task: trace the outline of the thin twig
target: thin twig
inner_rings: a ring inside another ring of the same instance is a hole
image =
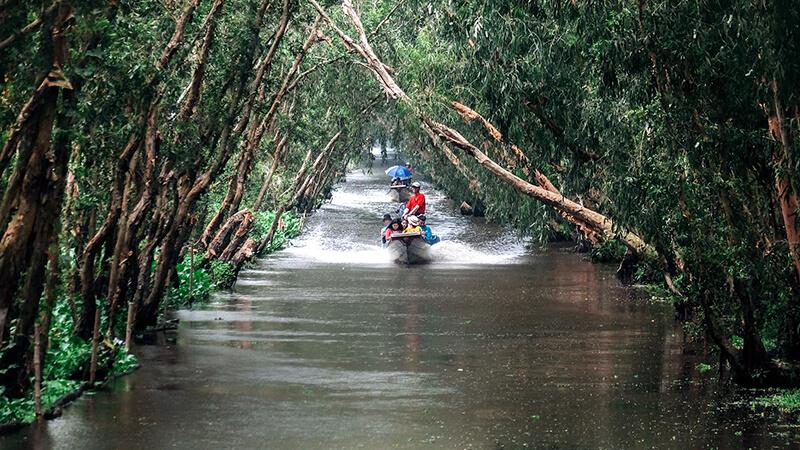
[[[60,1],[56,1],[43,11],[39,17],[32,22],[2,41],[0,41],[0,50],[4,49],[12,44],[20,37],[32,31],[44,22],[44,20],[53,14],[59,6]]]
[[[380,30],[388,21],[394,13],[401,6],[406,2],[404,1],[399,1],[390,11],[368,36],[371,38],[375,36]]]

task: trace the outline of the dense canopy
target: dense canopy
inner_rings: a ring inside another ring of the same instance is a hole
[[[276,249],[301,228],[302,216],[314,210],[349,166],[368,155],[373,143],[396,146],[457,202],[466,202],[492,219],[538,237],[574,239],[599,258],[618,258],[623,281],[662,284],[682,317],[714,342],[739,382],[749,385],[796,385],[800,350],[800,246],[797,193],[800,188],[800,7],[790,0],[750,1],[597,2],[536,0],[522,2],[462,1],[352,1],[318,3],[314,0],[37,0],[0,2],[0,127],[3,136],[0,157],[0,380],[4,402],[41,395],[41,379],[70,381],[45,383],[45,397],[123,369],[132,335],[158,324],[159,313],[229,285],[246,261]]]

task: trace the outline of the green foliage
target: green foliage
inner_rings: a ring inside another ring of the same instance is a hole
[[[215,260],[210,263],[210,278],[214,289],[227,289],[231,287],[235,281],[236,277],[235,268],[231,263]]]
[[[712,370],[712,366],[706,363],[698,363],[696,367],[699,373],[703,374],[708,372]]]
[[[393,42],[377,49],[398,71],[397,78],[420,107],[433,117],[452,126],[504,167],[521,163],[508,160],[506,148],[492,143],[480,125],[465,125],[451,110],[449,102],[456,99],[480,112],[527,155],[530,168],[542,171],[563,194],[613,219],[616,225],[633,231],[658,250],[660,259],[638,265],[635,282],[662,282],[665,268],[673,272],[675,285],[686,296],[676,303],[701,318],[699,295],[708,297],[723,337],[743,349],[743,321],[749,316],[769,357],[787,357],[800,313],[790,299],[798,295],[775,190],[775,176],[797,173],[800,168],[800,150],[795,112],[800,100],[800,11],[791,2],[755,3],[740,0],[725,4],[687,1],[653,3],[536,1],[519,3],[470,0],[432,9],[420,20],[419,11],[430,4],[418,1],[406,10],[406,21],[417,24],[418,34],[395,33]],[[509,188],[467,157],[457,156],[476,179],[470,181],[418,133],[417,117],[401,115],[401,122],[388,131],[396,145],[419,153],[414,161],[455,199],[485,204],[488,217],[540,235],[559,217],[545,207]],[[769,134],[768,120],[773,120],[777,101],[791,119],[792,144],[784,148]],[[624,251],[618,243],[606,243],[592,250],[596,260],[617,260]],[[800,177],[790,176],[792,187],[797,193]],[[534,181],[517,167],[515,175]],[[706,322],[697,319],[700,337]],[[744,308],[753,304],[752,317]],[[477,180],[481,189],[469,188]]]
[[[58,297],[52,311],[49,339],[49,348],[44,356],[41,402],[43,410],[47,410],[61,397],[76,390],[87,373],[91,356],[91,343],[72,334],[72,320],[69,303],[65,297]],[[3,394],[2,387],[0,387],[0,423],[21,422],[27,423],[35,420],[35,407],[32,389],[23,398],[10,399]],[[111,375],[118,375],[130,372],[138,365],[135,355],[126,353],[123,346],[112,344],[112,352],[102,353],[99,366],[111,367]]]
[[[129,214],[143,197],[145,137],[151,129],[141,123],[158,96],[158,115],[153,117],[158,143],[153,201],[139,218],[135,249],[127,268],[137,270],[136,258],[154,256],[153,270],[163,261],[176,275],[159,306],[174,308],[207,300],[214,289],[227,288],[235,281],[231,265],[215,261],[202,268],[192,268],[188,259],[160,258],[188,243],[220,205],[237,173],[237,159],[245,141],[270,108],[269,104],[288,71],[317,14],[308,4],[293,3],[289,27],[261,84],[248,128],[229,133],[228,148],[220,148],[222,129],[239,121],[242,107],[254,82],[254,61],[262,58],[271,44],[281,8],[268,7],[259,30],[255,21],[262,0],[232,0],[220,12],[205,66],[200,94],[189,118],[180,113],[204,34],[209,27],[211,1],[202,1],[188,23],[170,62],[162,67],[155,62],[174,33],[176,15],[160,1],[110,2],[91,0],[74,3],[66,37],[69,54],[60,65],[73,86],[74,97],[60,96],[56,107],[52,143],[63,142],[70,151],[68,185],[61,216],[44,218],[60,222],[58,241],[63,247],[50,330],[50,348],[45,357],[46,392],[56,392],[70,380],[85,379],[91,344],[74,336],[75,319],[83,310],[78,273],[86,243],[105,220],[113,195],[122,187],[115,178],[120,169],[120,152],[134,138],[138,138],[130,179]],[[266,204],[273,207],[285,201],[307,152],[314,158],[334,133],[342,132],[338,146],[327,163],[334,175],[371,140],[360,112],[371,102],[375,81],[364,82],[338,47],[318,42],[308,51],[300,68],[305,77],[281,100],[273,128],[290,139],[268,192]],[[31,96],[53,65],[46,20],[0,52],[0,141],[5,144],[22,109]],[[112,366],[111,374],[125,373],[137,364],[134,357],[123,353],[116,339],[124,333],[127,302],[132,300],[137,280],[155,281],[156,269],[144,274],[122,274],[126,298],[119,299],[111,326],[112,338],[101,345],[100,366]],[[271,130],[254,150],[242,202],[245,206],[258,194],[261,174],[271,167],[276,137]],[[109,310],[106,299],[112,246],[102,242],[93,263],[95,293],[102,312],[101,330],[109,328]],[[36,2],[17,2],[3,17],[4,38],[40,17],[44,7]],[[267,251],[277,250],[299,232],[299,220],[288,212]],[[204,174],[213,174],[195,201],[187,201],[185,220],[169,223],[185,193]],[[0,165],[0,192],[6,189],[18,162],[18,150],[15,146]],[[30,404],[25,399],[8,401],[1,395],[4,410],[22,411],[17,417],[29,420]],[[253,238],[263,237],[273,218],[260,213]],[[171,224],[183,225],[191,221],[192,228],[170,235]],[[112,245],[118,229],[113,220],[106,237]],[[332,175],[318,191],[325,192],[336,178]],[[166,286],[144,283],[159,294]],[[12,308],[13,315],[25,308]]]
[[[233,266],[229,263],[217,260],[210,261],[207,265],[201,266],[197,254],[194,270],[191,270],[191,257],[188,253],[181,262],[176,265],[177,282],[167,290],[161,310],[177,309],[208,301],[211,295],[215,290],[228,289],[234,284],[236,276]],[[276,230],[271,244],[266,248],[266,253],[271,253],[283,247],[291,238],[295,237],[300,233],[299,220],[292,212],[282,214],[281,219],[284,225]],[[259,212],[254,213],[255,220],[250,231],[249,238],[256,240],[263,239],[267,235],[275,217],[275,211]]]
[[[632,230],[658,250],[660,259],[640,264],[633,278],[639,283],[661,281],[666,265],[694,317],[688,325],[698,337],[707,331],[698,299],[705,297],[724,337],[737,348],[745,348],[743,322],[749,320],[770,361],[798,354],[791,346],[800,316],[775,180],[784,175],[795,192],[800,190],[797,113],[800,100],[800,9],[790,1],[670,2],[566,2],[559,0],[508,2],[476,0],[436,2],[409,0],[396,10],[393,1],[358,2],[368,34],[392,11],[392,17],[370,41],[415,104],[436,120],[452,126],[514,174],[531,182],[536,169],[544,173],[564,195],[613,219],[616,227]],[[145,137],[140,118],[157,92],[159,100],[156,198],[162,211],[148,211],[140,230],[142,251],[155,235],[161,245],[182,194],[224,154],[230,157],[182,217],[195,228],[174,233],[173,250],[190,242],[222,202],[239,173],[237,158],[291,64],[317,12],[303,1],[293,7],[291,23],[259,92],[248,127],[228,135],[229,149],[218,148],[226,125],[239,122],[242,103],[236,94],[250,89],[253,63],[268,48],[281,8],[269,8],[260,31],[254,27],[259,0],[237,0],[224,6],[207,59],[200,99],[189,119],[180,114],[211,2],[202,1],[167,67],[154,64],[174,31],[175,15],[159,1],[122,2],[113,15],[106,14],[106,1],[75,2],[64,72],[75,86],[76,105],[59,100],[55,138],[70,140],[70,192],[60,240],[65,246],[61,287],[71,286],[89,230],[99,228],[112,197],[120,152],[133,136]],[[273,165],[275,141],[285,134],[290,142],[268,189],[267,208],[282,204],[296,189],[294,178],[308,155],[314,157],[334,133],[343,132],[329,165],[338,171],[373,142],[389,142],[412,155],[413,162],[457,200],[484,207],[489,219],[507,223],[544,240],[550,226],[566,232],[562,217],[543,204],[514,190],[460,152],[461,171],[420,132],[416,108],[384,101],[373,73],[361,67],[339,44],[318,42],[310,49],[300,70],[315,67],[284,99],[249,165],[241,204],[251,205],[266,171]],[[52,65],[45,32],[39,27],[0,52],[0,142],[5,142],[19,113]],[[73,313],[63,291],[54,306],[46,375],[49,379],[74,379],[86,366],[88,343],[72,337]],[[177,275],[160,306],[175,308],[207,300],[213,291],[233,284],[233,268],[222,262],[192,268],[190,262],[164,258]],[[527,156],[517,159],[509,148],[494,144],[478,124],[465,124],[449,105],[455,99],[479,111]],[[3,28],[17,31],[40,15],[41,2],[19,2],[3,16]],[[288,212],[265,252],[277,251],[299,232],[299,218]],[[784,146],[767,129],[777,104],[782,104],[794,142]],[[617,261],[626,249],[617,242],[606,242],[591,251],[597,261]],[[250,238],[265,238],[276,214],[257,211]],[[102,360],[114,359],[121,372],[136,362],[107,343]],[[130,209],[142,192],[143,157],[137,156]],[[97,285],[107,280],[109,255],[104,247],[97,258]],[[0,175],[0,190],[8,186],[15,153]],[[324,2],[337,23],[347,23],[335,2]],[[122,314],[117,314],[111,331],[120,332]],[[66,117],[75,121],[68,127],[60,126]]]
[[[751,402],[751,406],[755,409],[764,408],[771,409],[775,409],[783,413],[796,413],[800,412],[800,390],[796,389],[792,390],[783,390],[773,394],[761,396]]]
[[[51,341],[51,346],[47,353],[44,375],[45,379],[79,379],[89,360],[91,355],[91,343],[84,340],[76,336],[69,336],[69,337]]]
[[[135,355],[126,352],[124,346],[119,345],[115,347],[114,356],[115,360],[110,374],[112,376],[119,376],[127,374],[138,368],[139,365],[138,360]]]
[[[35,418],[35,411],[33,396],[16,399],[10,399],[3,394],[4,388],[0,387],[0,423],[9,423],[20,422],[27,423],[32,422]]]
[[[3,394],[3,388],[0,386],[0,424],[19,422],[24,423],[29,423],[35,421],[35,402],[32,391],[28,396],[16,399],[10,399]],[[43,382],[41,394],[41,406],[43,411],[47,410],[59,399],[65,395],[74,391],[79,387],[80,382],[75,380],[51,379]]]
[[[616,240],[603,241],[598,245],[592,247],[591,252],[592,260],[596,262],[620,262],[625,255],[627,249],[623,244]]]
[[[284,247],[289,240],[300,234],[300,221],[294,213],[290,212],[282,214],[281,219],[283,226],[277,229],[270,244],[265,250],[266,254],[272,253]],[[275,211],[268,211],[266,212],[259,212],[255,213],[255,221],[251,233],[252,238],[258,240],[266,237],[271,227],[275,217]]]
[[[162,309],[177,309],[181,307],[188,306],[198,302],[202,303],[208,300],[214,289],[212,278],[208,270],[199,267],[199,259],[195,259],[194,266],[191,261],[191,255],[187,253],[183,260],[176,267],[176,272],[178,279],[175,285],[171,286],[168,290],[162,303]]]

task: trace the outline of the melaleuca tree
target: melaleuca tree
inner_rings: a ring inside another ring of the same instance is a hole
[[[321,158],[296,185],[270,192],[266,205],[291,211],[299,198],[306,205],[314,205],[358,150],[364,135],[364,110],[374,97],[362,96],[352,79],[332,73],[317,15],[308,5],[292,0],[190,0],[167,3],[155,0],[142,2],[64,2],[3,5],[2,52],[3,151],[0,182],[4,189],[2,214],[4,291],[2,297],[3,382],[5,395],[23,396],[32,380],[33,334],[48,334],[51,310],[67,303],[75,340],[91,342],[91,358],[74,377],[94,381],[108,370],[99,366],[114,349],[110,337],[125,337],[127,347],[134,327],[143,328],[156,322],[164,296],[181,281],[177,270],[188,251],[193,254],[203,226],[218,206],[230,179],[240,178],[238,200],[249,206],[261,180],[249,175],[271,158],[276,136],[295,134],[276,178],[289,179],[309,149],[315,158],[331,137],[339,133],[341,148]],[[261,249],[270,248],[271,235],[248,238],[249,228],[241,226],[236,239],[227,240],[222,255],[238,269]],[[22,201],[42,206],[36,223],[25,219]],[[35,202],[23,180],[27,173],[40,179]],[[18,225],[31,235],[16,241]],[[247,163],[236,166],[246,148],[250,155]],[[39,134],[35,147],[26,136]],[[338,89],[318,85],[336,82]],[[48,267],[47,292],[42,294]],[[22,247],[12,252],[9,243]]]
[[[543,2],[522,3],[450,2],[439,4],[416,2],[402,17],[427,17],[412,36],[400,31],[391,45],[375,40],[376,52],[398,70],[395,77],[422,113],[457,125],[450,103],[454,99],[483,113],[499,134],[525,152],[529,169],[537,169],[552,178],[561,192],[612,217],[617,225],[638,232],[655,249],[653,270],[663,273],[668,287],[695,308],[739,380],[751,384],[785,383],[794,378],[793,366],[774,362],[776,356],[796,360],[798,296],[796,170],[797,86],[797,8],[789,3],[752,4],[748,2],[609,3]],[[555,216],[543,214],[531,201],[521,199],[463,156],[460,163],[476,176],[488,207],[500,218],[540,227]],[[506,158],[483,129],[458,129],[500,162]],[[463,192],[464,170],[451,170],[443,177],[445,186]],[[519,165],[513,173],[530,181],[533,171]],[[408,114],[413,131],[417,116]]]

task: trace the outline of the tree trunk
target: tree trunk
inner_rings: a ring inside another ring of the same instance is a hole
[[[386,95],[409,105],[419,117],[421,123],[436,133],[440,138],[463,151],[499,179],[521,192],[577,219],[594,229],[602,239],[618,239],[637,255],[654,255],[655,251],[638,236],[629,231],[617,230],[610,219],[596,212],[584,207],[542,187],[526,182],[493,161],[456,131],[429,118],[425,112],[420,110],[401,88],[395,82],[388,67],[380,61],[370,45],[362,23],[350,0],[343,0],[342,5],[345,16],[349,19],[358,35],[358,42],[345,34],[335,23],[315,0],[308,0],[328,23],[346,47],[360,55],[369,67],[381,85]]]
[[[286,74],[280,87],[274,96],[269,111],[257,122],[252,124],[247,138],[243,143],[235,174],[232,178],[227,192],[217,212],[208,224],[201,237],[200,242],[204,247],[208,243],[228,213],[239,208],[247,180],[252,169],[252,163],[254,155],[259,146],[267,126],[272,120],[282,99],[288,90],[291,80],[297,72],[306,54],[317,39],[317,28],[320,21],[318,17],[312,26],[300,52],[296,56],[292,66]]]
[[[288,134],[284,134],[282,138],[278,143],[273,154],[273,161],[271,166],[263,181],[257,198],[253,206],[253,211],[259,211],[261,208],[267,192],[274,174],[284,154],[284,150],[288,148]]]
[[[44,294],[45,302],[42,317],[42,348],[45,356],[49,347],[49,332],[51,327],[52,317],[52,311],[55,304],[58,285],[61,273],[59,261],[59,245],[58,234],[60,230],[54,230],[54,238],[52,243],[48,252],[48,258],[47,277]]]
[[[103,223],[86,245],[81,259],[80,274],[80,290],[83,303],[79,320],[75,328],[76,335],[88,340],[91,336],[92,327],[94,322],[95,300],[96,295],[95,260],[100,253],[107,240],[111,238],[113,230],[117,229],[117,223],[122,213],[123,199],[127,197],[130,187],[128,180],[129,165],[140,142],[138,134],[134,133],[122,151],[117,162],[111,196],[109,200],[109,208]]]
[[[288,201],[280,206],[276,212],[273,222],[267,235],[258,245],[256,249],[256,254],[261,255],[271,243],[280,222],[280,219],[283,213],[295,205],[302,194],[307,188],[311,182],[315,173],[319,168],[321,164],[333,149],[343,131],[339,131],[331,138],[315,160],[310,169],[308,174],[305,179],[296,191]]]
[[[785,352],[794,359],[800,358],[800,222],[797,217],[798,211],[798,197],[791,180],[795,177],[792,156],[794,141],[790,124],[786,119],[784,108],[781,100],[777,82],[773,80],[771,87],[773,97],[774,115],[769,118],[769,128],[778,145],[773,154],[773,160],[776,167],[776,177],[775,182],[777,202],[780,208],[788,248],[794,267],[793,274],[789,278],[791,291],[787,308],[787,320]]]
[[[246,262],[250,260],[255,255],[256,247],[258,246],[258,242],[250,238],[249,237],[236,253],[230,261],[234,268],[234,273],[238,273]]]
[[[175,211],[164,221],[163,238],[159,241],[160,252],[153,277],[139,280],[134,300],[137,306],[135,326],[141,328],[155,323],[160,303],[170,274],[178,260],[181,248],[188,237],[194,224],[189,220],[196,202],[226,165],[231,153],[233,142],[232,136],[234,116],[239,109],[239,99],[242,92],[242,85],[240,82],[228,109],[228,114],[217,147],[218,155],[205,172],[192,180],[189,176],[182,178],[174,203]],[[154,260],[153,245],[140,259],[140,270],[145,273],[150,271],[148,264]],[[256,20],[256,37],[262,15],[266,8],[263,2]],[[240,74],[244,83],[247,71],[244,66]],[[253,52],[256,47],[250,47]]]
[[[251,212],[247,209],[243,209],[230,217],[217,233],[208,246],[204,256],[204,260],[218,259],[225,260],[221,255],[228,248],[230,243],[234,240],[239,231],[244,228],[245,235],[254,218]]]
[[[20,396],[29,382],[30,344],[44,282],[44,275],[48,249],[52,242],[62,204],[69,153],[62,145],[51,148],[59,91],[72,88],[61,69],[67,54],[66,26],[73,14],[69,2],[63,2],[52,27],[45,38],[45,46],[51,50],[52,69],[39,88],[42,96],[41,103],[30,116],[24,134],[32,139],[21,140],[19,154],[28,156],[18,161],[13,177],[20,179],[19,189],[15,191],[8,190],[3,200],[14,204],[14,212],[7,218],[0,218],[4,225],[0,242],[0,331],[0,343],[7,325],[9,312],[14,303],[19,284],[25,273],[26,277],[22,293],[22,304],[13,343],[0,358],[0,367],[10,368],[2,376],[2,383],[6,388],[6,395],[13,397]]]
[[[290,17],[290,10],[291,0],[283,0],[282,11],[278,26],[274,34],[271,45],[264,57],[257,66],[255,78],[252,82],[246,99],[241,111],[241,118],[235,127],[235,131],[238,135],[243,132],[250,121],[255,100],[265,76],[270,70],[274,56],[285,34]]]
[[[157,69],[163,69],[169,62],[182,41],[186,26],[191,20],[193,14],[200,2],[200,0],[187,0],[187,2],[180,17],[176,23],[176,27],[170,40],[163,51],[156,64]]]
[[[272,241],[277,230],[279,226],[282,215],[286,209],[286,204],[281,204],[276,211],[273,221],[267,234],[264,239],[257,243],[255,254],[258,255],[262,255],[269,246]]]
[[[477,118],[488,131],[492,138],[502,145],[507,145],[501,133],[491,123],[478,113],[467,106],[457,102],[451,102],[451,104],[467,123]],[[564,211],[555,210],[566,220],[576,226],[579,231],[592,243],[596,244],[602,240],[601,230],[597,230],[585,222]],[[506,151],[502,152],[506,161],[506,165],[513,168],[519,163],[523,163],[522,170],[525,175],[530,175],[529,165],[530,160],[520,148],[512,144],[511,149],[516,157],[516,161],[512,159]],[[546,176],[537,169],[534,169],[534,180],[540,187],[557,195],[563,196],[560,192]],[[623,261],[617,273],[621,278],[630,282],[630,271],[622,267],[632,268],[642,255],[634,254],[630,258],[626,258],[629,264]]]
[[[181,108],[179,115],[181,120],[186,120],[193,115],[200,93],[206,67],[206,61],[211,48],[216,27],[216,20],[223,6],[224,0],[215,0],[207,17],[206,22],[206,29],[200,50],[198,53],[196,65],[189,87],[187,96]]]
[[[144,167],[139,198],[132,211],[120,220],[117,232],[117,242],[113,253],[107,293],[107,297],[109,305],[107,336],[112,338],[113,319],[118,303],[126,297],[128,281],[131,277],[137,251],[135,244],[139,229],[152,205],[155,194],[156,184],[154,180],[156,162],[160,140],[158,133],[158,105],[154,105],[148,117],[148,122],[144,144],[145,151],[143,157]]]
[[[233,257],[245,242],[245,241],[253,223],[254,218],[249,210],[245,209],[246,213],[239,224],[237,228],[231,237],[228,244],[220,254],[218,259],[225,262],[230,262]]]

